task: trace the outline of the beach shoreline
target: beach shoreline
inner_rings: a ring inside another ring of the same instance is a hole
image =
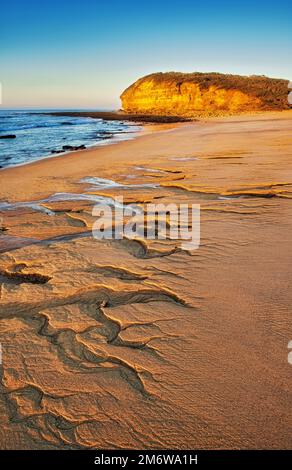
[[[27,112],[23,110],[13,111],[0,111],[0,169],[16,166],[56,155],[66,154],[78,150],[106,145],[109,143],[114,143],[133,138],[141,132],[145,126],[137,125],[133,122],[119,121],[108,121],[101,119],[92,118],[80,116],[69,117],[61,116],[53,116],[42,111],[34,112]],[[152,126],[148,124],[149,131],[151,131]],[[11,139],[7,139],[10,135]]]
[[[105,155],[110,154],[113,147],[122,152],[123,144],[142,140],[146,137],[159,133],[163,133],[171,131],[185,125],[185,123],[164,123],[158,124],[149,124],[136,133],[134,137],[128,138],[122,141],[107,140],[105,143],[97,144],[82,150],[70,151],[56,155],[52,155],[41,157],[37,160],[0,169],[0,179],[2,175],[4,181],[1,180],[0,199],[4,199],[4,195],[9,193],[8,189],[11,185],[13,179],[18,177],[20,173],[25,180],[25,184],[28,184],[31,195],[28,200],[31,199],[33,193],[31,184],[28,183],[28,180],[33,179],[34,175],[37,177],[45,176],[47,171],[53,171],[55,174],[58,164],[63,169],[56,173],[62,173],[65,165],[67,169],[72,162],[72,167],[67,174],[63,172],[63,177],[70,176],[71,171],[75,173],[74,165],[78,164],[78,173],[82,178],[83,172],[81,168],[85,162],[84,170],[91,167],[83,160],[86,156],[93,160],[97,151],[103,159],[103,150],[105,150]],[[14,197],[8,200],[14,201],[19,200],[17,193],[18,189],[16,184],[13,191]],[[30,170],[29,175],[24,175],[22,170],[27,167]],[[73,160],[70,163],[68,158]]]
[[[139,150],[149,138],[164,135],[165,133],[178,131],[182,128],[191,129],[200,129],[205,126],[212,126],[216,124],[232,122],[250,121],[254,120],[259,121],[290,119],[292,115],[292,111],[282,111],[278,112],[251,113],[235,116],[216,117],[195,121],[180,123],[173,123],[169,124],[165,123],[151,125],[150,124],[142,128],[133,139],[127,139],[121,142],[108,141],[105,145],[95,145],[84,150],[69,152],[58,155],[46,156],[35,161],[0,169],[0,175],[4,181],[1,181],[0,194],[0,199],[4,200],[6,194],[10,196],[6,199],[12,202],[19,200],[18,191],[18,185],[14,184],[14,191],[8,190],[19,178],[20,172],[23,179],[24,177],[24,183],[21,182],[21,188],[35,177],[41,177],[47,175],[51,172],[61,174],[63,179],[67,176],[73,175],[77,173],[80,177],[86,176],[85,172],[89,170],[91,165],[95,166],[94,158],[97,154],[101,158],[113,155],[119,155],[120,150],[123,151],[123,147],[131,148],[133,143],[139,143]],[[30,174],[25,176],[21,170],[25,167],[29,168]],[[28,193],[33,197],[34,191],[30,181]],[[53,191],[57,189],[54,183],[49,190]],[[78,172],[74,167],[78,166]],[[88,160],[83,159],[87,156]],[[83,166],[84,170],[80,170]],[[58,172],[58,165],[60,168]]]

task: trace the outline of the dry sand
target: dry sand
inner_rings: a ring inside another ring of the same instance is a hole
[[[292,366],[287,362],[288,343],[292,338],[291,306],[292,252],[292,134],[292,111],[180,124],[175,128],[144,135],[134,140],[49,159],[0,172],[0,201],[19,203],[0,213],[5,231],[0,232],[0,325],[3,362],[1,369],[0,407],[1,411],[0,445],[1,449],[137,448],[292,448]],[[179,249],[176,241],[95,241],[91,235],[93,201],[72,199],[65,202],[49,197],[59,192],[108,196],[123,195],[127,203],[151,201],[201,204],[201,246],[193,255]],[[98,189],[79,181],[84,177],[107,178],[128,186]],[[151,182],[157,187],[143,187]]]

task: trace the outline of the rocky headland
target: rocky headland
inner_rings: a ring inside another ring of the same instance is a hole
[[[122,93],[121,98],[123,111],[128,114],[135,114],[173,116],[179,116],[191,118],[210,116],[230,115],[251,112],[289,109],[288,96],[288,80],[269,78],[265,76],[244,76],[215,73],[187,73],[170,72],[166,73],[154,73],[139,79]]]

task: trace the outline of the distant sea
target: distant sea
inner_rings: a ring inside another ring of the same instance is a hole
[[[88,147],[105,144],[128,139],[133,137],[141,128],[137,125],[122,121],[106,121],[99,119],[80,117],[53,116],[45,114],[45,110],[39,111],[10,111],[0,110],[0,136],[12,134],[17,136],[13,139],[0,139],[0,168],[9,167],[26,163],[50,156],[55,156],[62,155],[62,153],[53,154],[54,151],[61,151],[64,145],[77,146],[84,145]]]

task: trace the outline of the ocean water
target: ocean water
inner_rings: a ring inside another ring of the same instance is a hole
[[[57,156],[61,154],[52,154],[52,151],[61,150],[64,145],[78,146],[83,144],[87,147],[98,145],[103,145],[113,142],[132,138],[141,128],[134,124],[122,121],[105,121],[101,119],[82,117],[52,116],[40,112],[18,111],[8,111],[0,110],[0,135],[12,134],[16,135],[16,139],[0,139],[0,168],[4,168],[26,163],[50,156]]]

